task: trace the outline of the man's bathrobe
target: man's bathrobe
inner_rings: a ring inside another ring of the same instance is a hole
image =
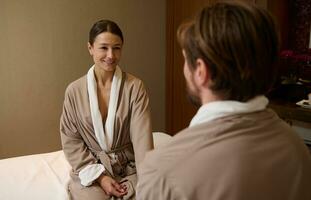
[[[156,149],[148,153],[142,165],[140,177],[137,188],[137,200],[157,200],[161,199],[170,200],[304,200],[311,199],[311,158],[306,147],[296,133],[271,110],[263,108],[259,109],[249,113],[234,114],[225,116],[225,112],[235,110],[234,106],[227,110],[223,109],[226,103],[220,103],[218,109],[216,103],[205,110],[199,110],[195,118],[197,123],[192,123],[189,127],[175,135],[172,140],[160,149]],[[223,110],[212,113],[217,109]],[[252,108],[258,108],[255,104]],[[245,111],[249,110],[246,105]]]
[[[135,188],[137,179],[136,174],[136,168],[139,169],[139,164],[144,157],[146,152],[153,148],[151,121],[150,116],[149,99],[142,81],[130,74],[123,72],[117,67],[113,80],[109,102],[108,115],[106,119],[106,123],[103,123],[99,109],[97,95],[97,87],[94,72],[94,67],[91,67],[87,75],[71,83],[66,89],[62,115],[60,122],[60,130],[63,149],[67,159],[72,166],[71,181],[69,185],[69,191],[72,199],[109,199],[96,182],[96,179],[104,172],[119,181],[127,179],[127,185],[129,192],[126,198],[135,198]]]

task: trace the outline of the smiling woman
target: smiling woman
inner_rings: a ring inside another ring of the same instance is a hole
[[[95,42],[92,44],[89,43],[88,46],[91,57],[92,56],[96,66],[105,71],[114,71],[117,64],[120,60],[121,56],[122,43],[123,43],[120,37],[108,32],[104,32],[106,33],[102,33],[97,36]]]
[[[122,71],[118,64],[121,58],[121,54],[123,42],[123,35],[119,27],[115,22],[108,20],[100,20],[94,24],[90,31],[88,46],[89,52],[93,59],[94,63],[86,75],[71,83],[66,90],[63,111],[60,122],[60,127],[63,150],[67,159],[72,167],[71,180],[69,184],[69,189],[70,195],[72,200],[83,199],[109,199],[112,197],[121,197],[124,199],[131,199],[135,198],[135,188],[137,180],[137,170],[139,173],[139,164],[143,160],[145,153],[153,148],[153,144],[150,113],[149,102],[149,98],[142,81],[134,76]]]
[[[123,44],[123,36],[122,32],[118,26],[118,25],[111,21],[107,20],[101,20],[94,24],[90,32],[88,46],[89,52],[92,57],[95,64],[95,71],[99,71],[101,70],[109,72],[114,72],[115,69],[121,58],[121,52]],[[99,78],[101,77],[96,77]]]

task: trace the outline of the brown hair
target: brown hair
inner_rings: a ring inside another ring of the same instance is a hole
[[[276,77],[277,69],[276,62],[278,57],[279,45],[279,40],[274,21],[269,13],[262,8],[253,5],[240,2],[230,1],[222,1],[214,4],[209,7],[205,7],[193,21],[181,25],[178,30],[177,35],[181,47],[185,52],[187,61],[192,69],[195,69],[195,62],[199,58],[204,60],[208,67],[212,82],[209,86],[214,93],[225,100],[231,100],[246,101],[258,95],[266,94],[271,88]]]
[[[114,22],[110,20],[104,19],[102,20],[100,20],[93,24],[92,28],[90,29],[89,36],[89,42],[92,46],[95,40],[98,35],[104,32],[109,32],[118,36],[119,36],[123,44],[124,40],[123,35],[121,30],[118,25]]]

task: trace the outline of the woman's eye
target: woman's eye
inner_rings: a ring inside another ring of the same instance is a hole
[[[115,50],[120,50],[122,48],[120,47],[114,47]]]
[[[101,49],[106,50],[109,48],[107,47],[101,47]]]

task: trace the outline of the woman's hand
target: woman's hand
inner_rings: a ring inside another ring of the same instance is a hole
[[[109,176],[102,174],[97,180],[101,187],[107,195],[112,196],[121,197],[127,194],[127,188],[123,185],[119,184],[119,183]]]

